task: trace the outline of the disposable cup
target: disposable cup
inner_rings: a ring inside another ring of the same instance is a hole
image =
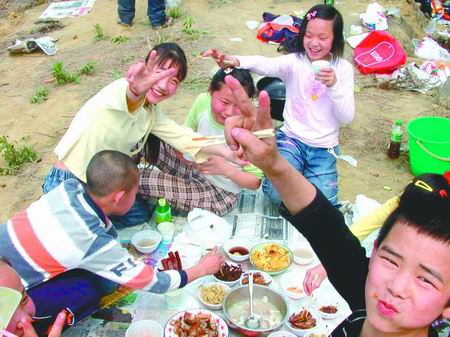
[[[321,69],[329,69],[330,67],[330,62],[325,60],[316,60],[318,61],[313,61],[312,64],[314,73],[316,73],[320,72]]]
[[[157,227],[162,236],[162,242],[164,243],[168,243],[172,242],[174,235],[174,229],[175,231],[174,224],[171,222],[162,222]]]
[[[131,324],[126,331],[125,337],[163,337],[164,333],[163,327],[158,323],[154,321],[150,320],[139,320],[141,321],[136,321]]]
[[[170,309],[176,309],[180,306],[183,294],[183,289],[175,289],[177,290],[170,291],[166,293],[165,294],[165,303],[167,308]]]

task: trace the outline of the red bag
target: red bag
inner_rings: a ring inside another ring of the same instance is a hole
[[[384,31],[377,30],[372,32],[355,47],[354,54],[355,63],[361,73],[365,74],[372,73],[389,74],[406,63],[406,55],[400,43],[390,34]]]

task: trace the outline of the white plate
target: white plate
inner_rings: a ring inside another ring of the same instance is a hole
[[[218,337],[227,337],[229,332],[228,327],[224,320],[217,314],[207,310],[197,309],[189,309],[180,312],[171,317],[167,323],[165,327],[165,332],[164,337],[179,337],[175,332],[174,327],[170,323],[173,321],[183,317],[186,311],[194,315],[198,313],[209,314],[213,320],[217,323],[218,329]]]

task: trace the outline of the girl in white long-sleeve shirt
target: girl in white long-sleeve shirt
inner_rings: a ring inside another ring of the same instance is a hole
[[[351,123],[355,112],[353,66],[342,58],[344,46],[342,15],[333,7],[325,5],[316,5],[307,12],[301,25],[299,36],[299,53],[273,58],[258,56],[232,56],[222,54],[213,49],[206,51],[203,55],[214,57],[220,66],[234,66],[250,70],[258,74],[279,78],[284,82],[286,89],[286,101],[283,113],[284,125],[277,133],[277,145],[283,156],[310,181],[316,185],[334,205],[338,203],[338,192],[336,159],[331,152],[339,155],[338,135],[340,125]],[[280,203],[280,196],[266,177],[262,184],[263,191],[273,202]],[[325,60],[330,62],[330,67],[314,73],[312,61]]]

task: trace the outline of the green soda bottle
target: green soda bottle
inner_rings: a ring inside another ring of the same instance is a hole
[[[391,159],[395,159],[399,158],[400,153],[400,149],[402,138],[403,132],[401,126],[402,128],[403,121],[399,119],[397,119],[393,125],[392,128],[390,140],[390,143],[388,151],[388,157]]]
[[[325,0],[324,3],[324,4],[334,6],[334,2],[336,1],[333,0]]]
[[[157,206],[155,210],[155,221],[157,225],[163,222],[172,222],[173,218],[172,219],[171,209],[165,198],[159,198],[158,201]]]

